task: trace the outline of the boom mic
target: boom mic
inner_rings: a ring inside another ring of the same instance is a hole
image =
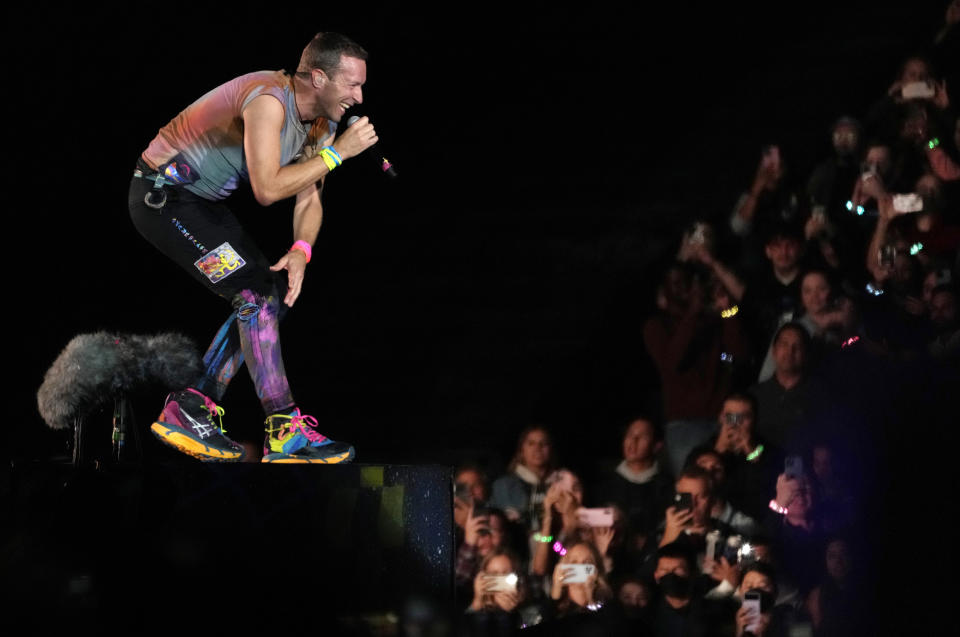
[[[391,178],[395,178],[398,176],[396,171],[390,161],[380,153],[379,144],[375,143],[374,145],[365,150],[363,154],[367,154],[375,160],[380,170]],[[348,128],[361,118],[355,115],[346,120]]]

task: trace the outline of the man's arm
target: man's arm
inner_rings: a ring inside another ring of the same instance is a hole
[[[320,198],[320,191],[314,183],[297,194],[293,218],[293,228],[294,242],[302,240],[313,246],[318,234],[322,220],[322,206]],[[306,254],[301,250],[297,249],[288,251],[275,265],[270,268],[274,272],[285,268],[288,272],[288,290],[283,302],[289,306],[293,305],[300,293],[304,276],[306,264]]]
[[[285,117],[283,105],[273,96],[262,95],[253,99],[243,111],[244,129],[244,151],[252,189],[257,202],[265,206],[302,192],[324,177],[330,171],[321,157],[315,156],[304,162],[280,166],[281,154],[280,139]],[[374,144],[378,139],[372,125],[365,116],[344,131],[332,145],[343,160],[353,157]]]

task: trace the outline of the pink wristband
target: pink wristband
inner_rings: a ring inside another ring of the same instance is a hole
[[[788,508],[780,506],[775,499],[772,499],[769,504],[769,508],[775,512],[781,515],[786,515],[788,512]]]
[[[312,249],[309,243],[303,240],[298,240],[291,246],[290,251],[297,250],[301,251],[305,254],[306,260],[306,264],[310,262],[312,255]]]

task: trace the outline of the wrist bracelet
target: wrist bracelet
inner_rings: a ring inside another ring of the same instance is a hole
[[[933,137],[935,138],[930,139],[928,143],[928,147],[931,151],[932,150],[939,146],[940,142],[939,138]]]
[[[722,318],[730,318],[736,315],[739,311],[738,305],[734,305],[720,312]]]
[[[769,504],[769,508],[775,512],[781,515],[786,515],[788,512],[788,508],[780,506],[775,499],[772,499]]]
[[[747,462],[751,462],[755,460],[762,454],[764,450],[764,446],[762,444],[758,444],[756,448],[748,455],[746,457]]]
[[[312,255],[312,248],[309,243],[303,240],[297,240],[291,247],[289,251],[299,250],[305,254],[306,260],[306,264],[310,262]]]
[[[336,150],[331,146],[325,146],[320,150],[318,154],[327,166],[329,171],[333,171],[334,169],[342,164],[342,158]]]
[[[543,535],[538,532],[533,535],[533,539],[537,542],[544,543],[548,543],[554,540],[552,535]]]

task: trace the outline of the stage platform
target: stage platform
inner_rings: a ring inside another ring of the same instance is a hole
[[[7,469],[2,489],[2,549],[0,553],[3,605],[27,619],[76,625],[128,626],[131,630],[179,626],[189,610],[192,625],[274,625],[291,629],[298,627],[331,628],[339,618],[397,611],[412,594],[446,605],[451,601],[453,564],[452,469],[448,467],[349,464],[341,466],[233,464],[217,465],[186,461],[95,469],[47,462],[16,462]]]

